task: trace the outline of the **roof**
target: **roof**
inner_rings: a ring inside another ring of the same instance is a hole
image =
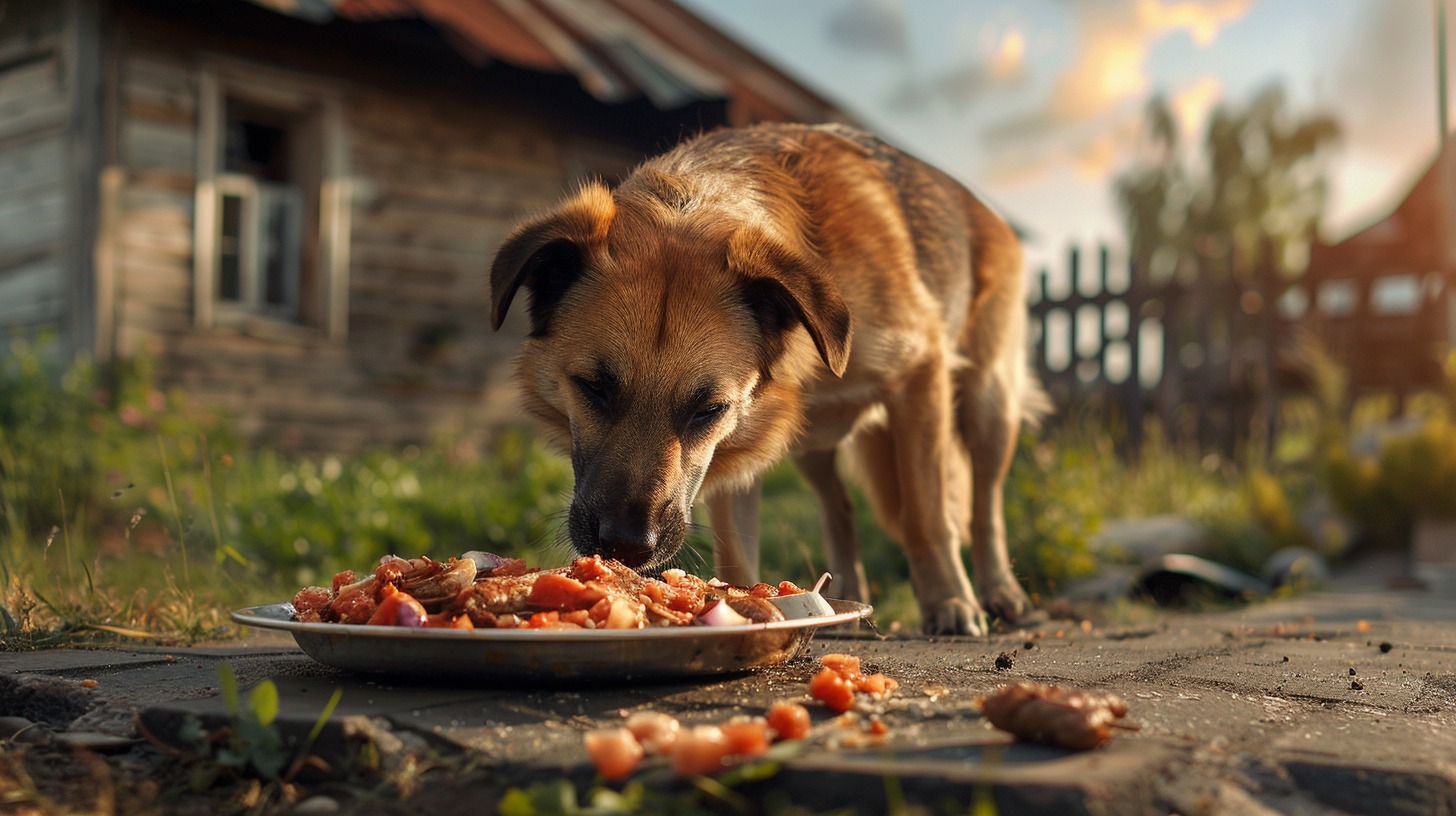
[[[251,0],[273,10],[318,23],[337,18],[358,22],[416,18],[430,22],[461,55],[479,66],[497,60],[535,71],[572,74],[591,95],[609,105],[645,96],[657,109],[670,110],[700,101],[727,100],[731,124],[779,120],[814,122],[849,120],[844,113],[731,38],[670,0]]]
[[[1307,276],[1314,280],[1331,277],[1376,278],[1393,273],[1417,270],[1452,269],[1452,263],[1442,263],[1442,255],[1456,250],[1442,224],[1453,215],[1447,211],[1456,205],[1447,191],[1453,189],[1456,172],[1456,137],[1451,137],[1443,152],[1439,153],[1390,213],[1361,230],[1334,242],[1317,241],[1312,247]]]

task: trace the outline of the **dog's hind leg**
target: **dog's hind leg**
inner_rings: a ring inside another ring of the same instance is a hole
[[[970,450],[971,468],[971,541],[973,572],[978,595],[988,612],[1005,620],[1015,621],[1031,609],[1030,601],[1013,574],[1007,549],[1003,501],[1003,487],[1012,459],[1019,430],[1021,409],[1016,373],[1005,371],[1009,363],[986,370],[973,370],[961,373],[961,412],[962,434]]]
[[[733,490],[720,491],[711,495],[707,499],[714,536],[713,547],[714,564],[716,577],[728,583],[740,586],[751,586],[759,581],[759,510],[762,486],[762,478],[756,478],[751,485]]]
[[[807,451],[794,457],[796,464],[817,497],[821,514],[821,527],[830,573],[834,577],[830,586],[833,597],[865,603],[869,602],[868,586],[859,551],[859,546],[854,525],[854,511],[852,501],[836,467],[836,451],[831,450]]]

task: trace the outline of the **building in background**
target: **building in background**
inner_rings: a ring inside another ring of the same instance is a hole
[[[508,366],[525,328],[519,309],[499,335],[489,332],[487,279],[493,251],[519,216],[549,204],[584,177],[616,178],[637,161],[705,128],[767,120],[846,121],[843,112],[669,0],[9,0],[0,23],[0,333],[50,338],[58,355],[108,358],[153,354],[161,379],[236,415],[251,438],[289,446],[337,449],[420,441],[437,432],[469,436],[515,415]]]
[[[1334,358],[1349,368],[1352,393],[1391,392],[1402,395],[1439,386],[1443,380],[1442,359],[1456,345],[1456,187],[1452,145],[1448,141],[1441,153],[1391,213],[1370,226],[1336,243],[1312,245],[1309,267],[1301,281],[1301,296],[1298,308],[1302,324],[1321,339]]]

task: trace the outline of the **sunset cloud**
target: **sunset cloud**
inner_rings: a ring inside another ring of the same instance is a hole
[[[1223,83],[1217,77],[1206,76],[1172,94],[1169,100],[1170,107],[1178,123],[1181,136],[1186,141],[1192,142],[1200,139],[1206,126],[1210,111],[1223,94]]]
[[[1223,28],[1243,17],[1253,0],[1211,0],[1204,2],[1161,0],[1073,0],[1072,7],[1078,38],[1074,61],[1056,79],[1052,91],[1040,107],[990,126],[982,132],[984,143],[997,164],[1006,159],[1017,177],[1035,174],[1028,166],[1028,154],[1038,157],[1036,164],[1045,168],[1062,161],[1070,162],[1082,176],[1114,167],[1120,151],[1115,134],[1127,132],[1129,120],[1136,120],[1152,87],[1145,66],[1152,47],[1166,36],[1185,32],[1198,47],[1210,45]],[[1186,113],[1190,121],[1204,116],[1222,88],[1201,82],[1185,90],[1179,119]]]
[[[991,42],[990,58],[978,59],[970,55],[948,69],[930,75],[907,73],[905,78],[888,97],[886,104],[897,111],[912,112],[928,109],[940,103],[947,103],[954,109],[963,111],[991,92],[1013,90],[1021,87],[1027,75],[1025,35],[1019,28],[1011,27],[1002,31]],[[979,49],[983,54],[986,49],[967,46],[962,53],[973,54]],[[991,32],[986,28],[982,28],[981,37]]]

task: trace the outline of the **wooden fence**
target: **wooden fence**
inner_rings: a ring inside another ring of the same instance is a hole
[[[1071,248],[1063,275],[1042,269],[1030,292],[1030,330],[1035,371],[1063,414],[1076,414],[1082,404],[1098,406],[1124,426],[1126,451],[1136,453],[1142,443],[1147,418],[1157,417],[1173,444],[1232,456],[1253,437],[1271,445],[1276,433],[1281,399],[1308,386],[1290,353],[1300,332],[1315,338],[1348,371],[1351,398],[1374,392],[1391,393],[1400,401],[1409,393],[1441,385],[1441,356],[1451,344],[1446,329],[1456,323],[1456,289],[1434,272],[1419,281],[1418,295],[1404,300],[1381,296],[1381,286],[1404,278],[1281,280],[1274,274],[1259,274],[1242,281],[1208,257],[1155,286],[1126,261],[1115,262],[1105,245],[1087,259],[1080,247]]]
[[[1127,261],[1115,267],[1105,246],[1095,254],[1095,264],[1084,264],[1080,248],[1070,250],[1064,292],[1054,292],[1052,271],[1043,269],[1032,295],[1031,324],[1036,371],[1057,405],[1070,412],[1083,402],[1106,408],[1125,428],[1125,445],[1131,453],[1141,448],[1147,418],[1156,416],[1173,443],[1232,456],[1255,430],[1270,439],[1283,378],[1276,374],[1277,347],[1289,333],[1289,325],[1268,306],[1275,298],[1207,268],[1152,286]]]

